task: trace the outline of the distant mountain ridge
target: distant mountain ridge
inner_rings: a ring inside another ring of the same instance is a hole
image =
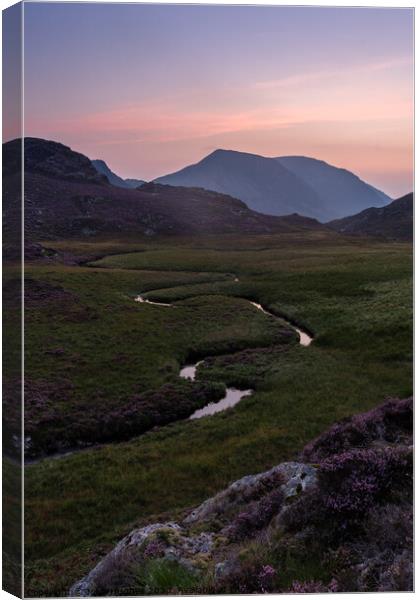
[[[275,160],[252,154],[220,149],[215,151],[196,164],[187,167],[175,173],[155,179],[157,183],[188,187],[199,187],[231,195],[242,200],[251,208],[264,214],[281,215],[296,213],[315,218],[322,218],[325,211],[321,200],[314,190]]]
[[[105,234],[147,236],[159,235],[230,234],[260,234],[321,231],[323,235],[336,235],[315,220],[297,215],[278,217],[263,215],[251,210],[240,200],[212,191],[194,188],[180,188],[152,183],[146,184],[137,189],[127,189],[112,185],[104,175],[98,174],[88,158],[59,143],[35,138],[26,138],[25,143],[25,237],[28,242],[58,238],[79,237],[92,237]],[[21,219],[21,182],[20,161],[21,139],[3,144],[3,212],[5,227],[3,239],[12,243],[20,243]]]
[[[381,207],[389,203],[390,199],[386,194],[360,179],[357,175],[348,170],[336,167],[324,161],[304,156],[285,156],[276,158],[280,163],[314,189],[329,207],[330,219],[354,214],[368,207]]]
[[[388,205],[382,208],[369,208],[355,215],[326,223],[329,227],[340,233],[352,235],[363,235],[386,238],[389,239],[409,241],[413,239],[413,193],[410,193],[400,198],[395,200]]]
[[[105,175],[110,183],[115,186],[128,189],[134,189],[144,184],[145,182],[144,180],[136,179],[124,179],[119,176],[110,169],[104,160],[99,159],[95,159],[90,161],[98,173]]]
[[[231,195],[244,201],[251,208],[265,214],[282,215],[295,212],[324,221],[354,213],[364,208],[384,205],[391,200],[387,195],[364,182],[354,174],[344,169],[340,169],[322,161],[306,157],[285,157],[269,158],[257,155],[229,150],[216,150],[196,164],[188,166],[174,173],[157,178],[155,182],[188,187],[202,187]]]

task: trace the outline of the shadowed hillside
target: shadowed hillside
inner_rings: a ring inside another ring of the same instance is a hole
[[[30,137],[25,139],[24,166],[26,175],[34,173],[67,181],[75,181],[102,184],[108,183],[106,178],[97,172],[87,157],[82,154],[75,152],[68,147],[60,143]],[[16,139],[3,144],[3,177],[8,179],[13,176],[20,178],[21,158],[21,139]]]
[[[151,183],[134,190],[118,188],[110,184],[105,176],[98,174],[88,158],[61,144],[40,139],[30,138],[25,140],[25,229],[28,239],[45,239],[59,237],[95,236],[102,234],[135,234],[146,236],[161,234],[227,233],[231,232],[250,233],[294,232],[325,229],[317,221],[297,215],[278,217],[262,215],[249,209],[242,201],[225,195],[200,189],[179,188]],[[18,165],[20,141],[15,140],[3,145],[4,163],[4,197],[3,212],[7,226],[5,233],[6,242],[19,229],[21,181]]]
[[[341,219],[332,221],[327,225],[338,232],[353,235],[366,235],[398,240],[413,240],[413,193],[409,193],[401,198],[397,199],[387,206],[382,208],[369,208],[355,215]]]

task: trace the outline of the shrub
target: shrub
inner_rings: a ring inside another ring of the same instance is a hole
[[[276,569],[270,565],[264,565],[261,569],[258,575],[259,582],[262,593],[266,593],[270,591],[273,585],[274,579],[276,575]]]
[[[257,532],[267,526],[275,515],[279,512],[284,500],[284,495],[281,489],[278,488],[271,491],[258,501],[254,502],[249,505],[247,510],[238,514],[226,531],[228,537],[232,540],[239,540],[251,537]]]
[[[299,594],[308,593],[321,593],[336,592],[340,591],[336,580],[334,579],[327,585],[321,582],[312,580],[300,582],[301,581],[294,581],[291,587],[288,591],[288,593],[295,593]]]
[[[164,553],[166,546],[161,540],[157,539],[153,539],[148,542],[143,551],[143,557],[146,559],[152,559],[162,557]]]
[[[407,399],[390,399],[385,403],[365,413],[359,414],[335,424],[329,429],[305,447],[302,454],[302,459],[306,461],[318,462],[336,454],[358,447],[365,447],[375,441],[382,441],[390,443],[399,443],[412,435],[413,417],[413,401],[411,397]]]
[[[36,456],[43,453],[49,454],[71,448],[87,446],[96,443],[126,440],[146,432],[156,426],[161,426],[188,417],[197,409],[222,397],[225,392],[225,386],[219,383],[180,381],[175,383],[169,383],[156,390],[134,395],[127,400],[120,402],[118,407],[108,411],[98,412],[97,407],[87,406],[72,412],[72,420],[69,424],[69,417],[54,408],[54,401],[59,393],[70,394],[71,386],[65,382],[56,387],[38,384],[32,386],[25,404],[25,427],[31,438],[31,445],[27,452],[27,456]]]
[[[412,472],[412,453],[403,448],[386,447],[373,449],[355,449],[327,459],[321,463],[319,471],[319,487],[322,504],[330,514],[344,519],[342,526],[346,527],[346,519],[356,518],[363,514],[377,502],[384,501],[394,487],[398,489],[400,485],[406,485],[411,482]]]
[[[318,486],[290,506],[282,517],[287,530],[298,531],[307,528],[315,530],[317,536],[322,535],[332,543],[340,540],[344,536],[353,536],[369,510],[390,500],[397,495],[411,493],[412,477],[412,451],[403,447],[383,447],[385,448],[354,449],[328,458],[321,463],[318,472]]]

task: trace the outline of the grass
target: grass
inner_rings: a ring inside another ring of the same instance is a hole
[[[156,595],[175,594],[181,592],[191,594],[195,592],[199,589],[200,580],[199,576],[193,573],[177,562],[166,559],[155,559],[148,564],[143,570],[136,574],[135,581],[139,589],[139,595],[147,594],[148,595]]]
[[[56,408],[71,417],[86,404],[104,412],[124,401],[130,394],[154,389],[176,380],[180,364],[195,356],[228,355],[206,362],[199,370],[199,379],[252,385],[257,391],[230,410],[202,420],[176,422],[127,442],[111,444],[58,460],[44,460],[25,469],[27,594],[38,595],[41,589],[65,590],[87,572],[102,553],[135,526],[164,513],[172,515],[198,503],[237,478],[295,457],[306,443],[338,419],[381,403],[386,396],[405,396],[411,393],[412,315],[411,283],[412,269],[411,246],[362,240],[293,238],[289,236],[262,236],[253,238],[227,237],[155,241],[139,244],[115,240],[93,243],[62,242],[54,247],[94,256],[110,253],[89,267],[68,267],[58,264],[28,265],[27,277],[61,288],[70,294],[65,301],[34,303],[26,313],[27,379],[59,386],[63,380],[71,380],[73,388],[56,401]],[[257,300],[276,314],[288,316],[315,333],[315,342],[306,349],[281,336],[286,326],[250,307],[245,298]],[[133,297],[144,292],[149,298],[177,303],[171,308],[133,303]]]

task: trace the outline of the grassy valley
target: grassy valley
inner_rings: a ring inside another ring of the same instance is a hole
[[[25,468],[27,594],[38,595],[53,590],[63,596],[74,581],[87,573],[105,551],[136,525],[158,520],[158,515],[182,513],[245,474],[257,472],[297,456],[303,446],[337,420],[375,406],[392,396],[405,397],[411,393],[412,326],[411,303],[412,256],[410,244],[376,242],[315,232],[307,235],[216,236],[144,241],[112,239],[50,242],[59,255],[92,257],[89,265],[69,265],[53,259],[29,263],[26,270],[28,282],[26,362],[28,387],[47,418],[33,425],[62,439],[65,429],[56,422],[67,422],[69,431],[100,422],[106,413],[129,409],[142,396],[142,411],[147,413],[170,390],[187,396],[178,375],[181,364],[204,357],[191,388],[230,385],[251,387],[256,391],[232,409],[197,421],[178,420],[123,442],[108,443],[59,459],[47,458]],[[284,316],[309,330],[316,337],[310,347],[301,347],[289,325],[255,310],[246,300],[258,301],[279,317]],[[135,303],[133,298],[140,293],[150,299],[174,304],[169,307]]]

